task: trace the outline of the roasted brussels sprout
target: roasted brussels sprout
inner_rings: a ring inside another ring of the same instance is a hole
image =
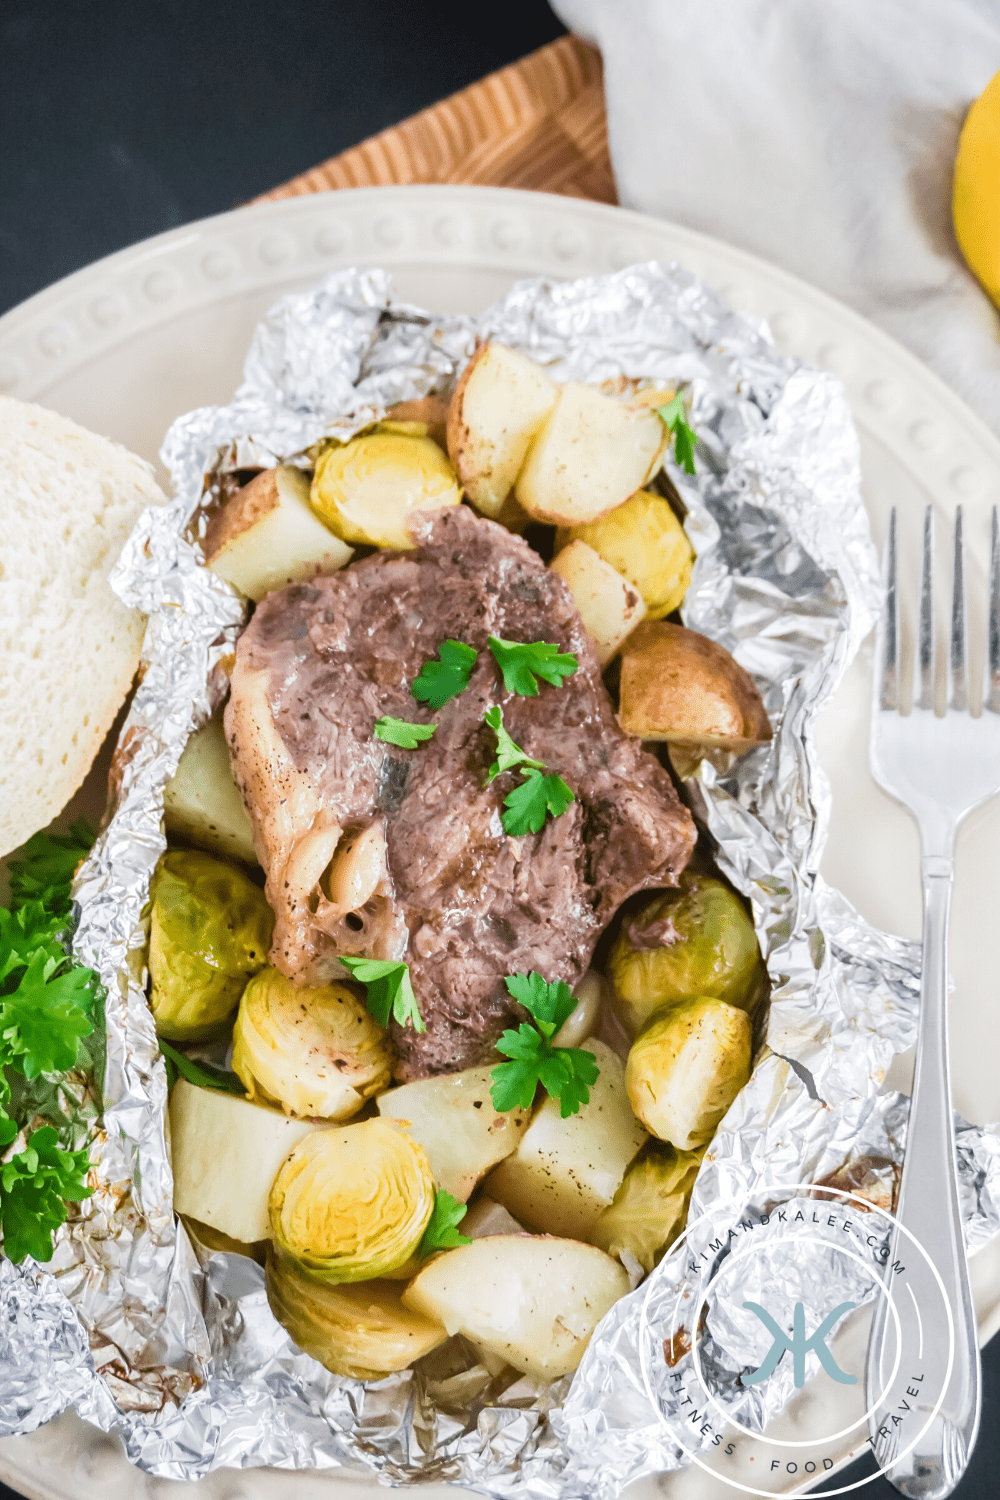
[[[649,1141],[628,1169],[611,1205],[600,1215],[588,1237],[592,1243],[626,1263],[629,1257],[647,1273],[651,1272],[681,1231],[686,1220],[691,1194],[704,1151],[678,1151],[668,1143]]]
[[[243,993],[233,1033],[232,1067],[251,1097],[278,1104],[288,1116],[346,1120],[359,1111],[367,1099],[390,1083],[390,1057],[383,1029],[349,988],[336,983],[320,987],[299,987],[274,967],[265,967],[250,981]]]
[[[617,1012],[627,1033],[634,1038],[653,1014],[667,1004],[697,995],[717,998],[751,1011],[764,990],[765,971],[752,921],[738,897],[718,879],[687,870],[681,875],[679,888],[656,897],[625,922],[611,950],[608,969]]]
[[[376,1279],[399,1269],[417,1249],[433,1210],[435,1189],[427,1153],[400,1129],[380,1118],[344,1127],[319,1130],[297,1144],[276,1174],[270,1195],[269,1210],[273,1237],[277,1245],[297,1260],[304,1271],[321,1282],[336,1283]]]
[[[632,1046],[626,1065],[626,1089],[635,1115],[653,1135],[685,1152],[707,1144],[730,1105],[750,1077],[752,1027],[747,1013],[714,997],[698,997],[673,1005],[652,1020]]]
[[[325,1285],[304,1274],[293,1258],[271,1248],[267,1258],[266,1291],[271,1310],[302,1350],[335,1374],[360,1379],[374,1379],[402,1370],[446,1341],[447,1333],[442,1325],[402,1305],[400,1284],[374,1280],[355,1285]]]
[[[408,550],[415,545],[405,524],[412,513],[460,503],[462,494],[454,471],[442,449],[431,438],[391,431],[364,433],[344,444],[333,444],[319,455],[312,485],[310,502],[328,526],[345,541]]]
[[[694,554],[690,543],[668,500],[641,489],[599,520],[559,530],[555,546],[560,549],[575,540],[583,541],[638,590],[645,602],[647,619],[659,619],[678,608],[690,583]]]
[[[236,866],[201,851],[172,850],[162,857],[151,881],[152,906],[148,964],[151,977],[151,1004],[158,1034],[169,1040],[189,1041],[206,1039],[223,1031],[247,982],[266,962],[275,920],[262,891]]]

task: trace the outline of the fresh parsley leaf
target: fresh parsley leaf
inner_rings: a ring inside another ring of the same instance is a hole
[[[69,887],[78,865],[93,846],[95,835],[83,819],[73,824],[68,834],[35,833],[9,860],[11,903],[13,908],[29,900],[40,900],[47,910],[69,914],[70,904]]]
[[[0,1216],[2,1220],[5,1252],[11,1261],[18,1264],[28,1255],[41,1262],[51,1261],[53,1251],[53,1233],[67,1219],[66,1201],[81,1201],[90,1195],[87,1183],[88,1150],[67,1151],[59,1144],[56,1130],[48,1125],[32,1131],[23,1150],[14,1154],[0,1169]]]
[[[487,711],[484,717],[487,724],[497,736],[497,758],[490,766],[487,782],[491,782],[500,774],[519,768],[544,769],[544,763],[529,758],[513,740],[503,725],[502,710],[498,705]]]
[[[565,1119],[579,1111],[581,1105],[589,1101],[589,1088],[599,1076],[599,1066],[591,1053],[583,1049],[554,1048],[532,1025],[523,1022],[517,1032],[507,1029],[497,1043],[497,1050],[512,1060],[493,1068],[491,1095],[494,1106],[501,1113],[515,1108],[526,1109],[532,1106],[538,1083],[542,1084],[549,1096],[559,1100],[561,1118]]]
[[[497,758],[489,767],[488,784],[501,774],[515,770],[522,772],[523,781],[504,800],[505,811],[500,819],[508,835],[517,836],[530,831],[536,834],[543,827],[547,812],[559,817],[574,799],[574,794],[561,777],[552,773],[546,774],[544,763],[531,759],[513,740],[504,727],[501,708],[497,705],[486,712],[484,720],[497,736],[498,748]]]
[[[159,1049],[167,1065],[168,1083],[171,1088],[179,1075],[197,1086],[225,1091],[244,1097],[246,1093],[244,1085],[235,1073],[215,1067],[203,1061],[189,1057],[160,1038]]]
[[[539,1073],[546,1042],[537,1029],[529,1023],[522,1023],[516,1032],[511,1029],[505,1030],[496,1045],[498,1052],[513,1060],[499,1065],[492,1070],[491,1098],[497,1112],[505,1112],[515,1108],[529,1109],[533,1102],[539,1080]]]
[[[426,1027],[420,1015],[410,979],[408,966],[405,962],[341,956],[339,960],[355,979],[366,986],[367,992],[366,1004],[369,1011],[383,1026],[388,1026],[390,1015],[401,1025],[410,1024],[416,1032],[426,1032]]]
[[[584,1049],[564,1049],[553,1049],[564,1070],[564,1079],[559,1088],[560,1114],[563,1119],[577,1113],[581,1105],[589,1102],[589,1090],[599,1076],[599,1067],[593,1054]],[[541,1080],[551,1096],[556,1097],[548,1086],[543,1074]]]
[[[43,1262],[52,1259],[54,1231],[66,1220],[66,1200],[86,1198],[88,1152],[67,1149],[91,1123],[80,1112],[80,1089],[98,1089],[103,1068],[103,991],[93,970],[73,964],[61,939],[72,919],[71,882],[77,866],[94,843],[94,834],[82,820],[65,835],[35,834],[9,862],[12,910],[0,910],[0,1149],[11,1148],[27,1128],[41,1116],[54,1123],[33,1129],[23,1145],[0,1168],[0,1213],[6,1254],[17,1263],[29,1255]],[[79,1066],[94,1073],[92,1085],[60,1076]]]
[[[677,464],[688,474],[694,475],[696,471],[694,460],[695,447],[697,440],[696,434],[687,421],[682,395],[678,392],[670,402],[658,409],[658,413],[674,437],[674,451]]]
[[[26,966],[34,955],[40,951],[61,962],[66,959],[65,950],[57,935],[65,926],[66,919],[61,915],[49,912],[41,901],[31,899],[15,911],[0,909],[0,984],[13,974]]]
[[[573,654],[561,654],[557,645],[543,642],[525,643],[508,641],[492,635],[488,639],[489,648],[501,670],[506,690],[522,696],[536,696],[539,690],[538,679],[557,687],[561,686],[563,679],[577,670],[577,660]]]
[[[8,1112],[16,1128],[17,1122],[37,1124],[48,1123],[56,1129],[61,1144],[69,1149],[77,1148],[90,1135],[94,1122],[92,1109],[81,1105],[86,1098],[86,1091],[81,1076],[74,1072],[67,1080],[67,1075],[41,1075],[29,1081],[12,1066],[4,1070],[9,1092]]]
[[[93,1028],[91,1016],[96,978],[92,970],[76,966],[68,968],[65,955],[58,959],[48,954],[44,948],[34,954],[25,968],[15,991],[0,997],[0,1039],[5,1045],[6,1059],[15,1063],[25,1077],[31,1079],[42,1073],[66,1071],[76,1063],[80,1039],[89,1035]]]
[[[546,1039],[550,1039],[561,1027],[576,1007],[578,1001],[565,981],[546,982],[541,974],[533,972],[529,974],[520,973],[507,977],[504,982],[511,996],[531,1014],[538,1028]]]
[[[509,992],[532,1016],[534,1024],[521,1023],[517,1031],[506,1029],[496,1045],[499,1052],[510,1060],[493,1069],[491,1095],[495,1108],[502,1112],[515,1108],[530,1109],[540,1082],[550,1097],[559,1099],[561,1119],[567,1118],[589,1101],[589,1088],[599,1076],[599,1067],[593,1055],[584,1049],[555,1047],[550,1040],[576,1007],[577,999],[563,981],[549,983],[537,972],[508,976],[505,982]]]
[[[437,725],[422,725],[405,721],[387,716],[383,716],[375,723],[374,732],[378,739],[408,750],[416,749],[418,744],[433,737]]]
[[[458,1202],[448,1191],[437,1189],[432,1214],[418,1249],[418,1256],[423,1258],[437,1251],[456,1248],[473,1242],[470,1238],[459,1233],[456,1227],[464,1217],[467,1211],[466,1205]]]
[[[427,703],[432,711],[436,711],[452,698],[463,692],[468,685],[478,654],[475,649],[459,641],[448,639],[443,642],[438,650],[439,661],[431,660],[425,663],[411,687],[411,693],[416,699]]]
[[[543,774],[537,770],[529,771],[522,783],[505,798],[504,805],[507,811],[502,814],[501,821],[506,833],[516,837],[528,832],[537,833],[543,828],[547,812],[554,817],[563,814],[574,799],[574,793],[561,777],[555,774]]]

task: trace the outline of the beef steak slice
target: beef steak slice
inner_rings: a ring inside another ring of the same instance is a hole
[[[621,902],[636,890],[675,884],[694,847],[695,827],[661,764],[617,726],[597,660],[566,586],[524,541],[462,506],[431,513],[413,523],[417,551],[371,555],[334,575],[270,594],[240,638],[225,721],[236,773],[251,816],[276,925],[271,961],[299,983],[322,983],[339,974],[338,953],[406,960],[426,1033],[392,1024],[401,1079],[454,1071],[488,1059],[503,1028],[525,1017],[503,986],[504,975],[533,970],[575,986],[586,970],[599,934]],[[536,835],[508,837],[501,823],[504,799],[521,779],[513,772],[485,784],[497,743],[483,716],[496,703],[515,742],[570,784],[576,799]],[[577,658],[578,669],[557,688],[543,683],[536,698],[508,694],[486,641],[490,634],[521,642],[551,641]],[[468,688],[433,715],[410,694],[412,681],[447,638],[465,641],[479,652]],[[382,715],[437,726],[434,737],[411,752],[377,740],[372,727]],[[346,897],[331,873],[363,832],[368,859]]]

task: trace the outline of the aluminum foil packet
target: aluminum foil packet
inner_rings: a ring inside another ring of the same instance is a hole
[[[701,1263],[724,1262],[747,1217],[815,1205],[815,1184],[890,1206],[905,1137],[907,1099],[881,1090],[891,1056],[913,1044],[919,980],[919,946],[874,931],[818,873],[831,801],[811,731],[872,624],[880,601],[877,565],[860,496],[858,443],[839,382],[777,352],[763,323],[734,311],[681,267],[650,264],[575,283],[524,282],[480,317],[436,316],[394,300],[391,278],[379,269],[333,272],[314,290],[281,298],[257,330],[234,401],[179,418],[162,447],[176,498],[142,515],[112,578],[122,599],[149,615],[143,674],[115,755],[113,814],[77,879],[76,956],[97,969],[107,989],[108,1055],[103,1126],[92,1147],[96,1191],[61,1230],[49,1268],[0,1261],[3,1342],[0,1433],[27,1432],[70,1405],[99,1427],[120,1431],[130,1459],[152,1475],[192,1480],[218,1467],[360,1467],[391,1483],[441,1478],[493,1496],[614,1497],[630,1479],[690,1463],[714,1436],[690,1425],[693,1332],[682,1310]],[[238,468],[297,461],[323,436],[350,437],[397,401],[449,390],[480,338],[493,337],[539,360],[555,378],[599,382],[623,375],[685,385],[700,443],[696,477],[667,464],[698,557],[683,620],[730,649],[760,687],[776,735],[743,758],[704,759],[686,781],[693,807],[717,845],[719,867],[750,900],[773,986],[767,1030],[751,1079],[720,1126],[697,1179],[686,1239],[600,1323],[576,1375],[550,1384],[483,1368],[471,1346],[455,1338],[413,1370],[368,1384],[335,1377],[298,1350],[268,1310],[260,1267],[239,1255],[198,1253],[173,1217],[170,1163],[164,1132],[167,1083],[143,986],[144,912],[151,873],[164,848],[161,797],[189,736],[221,702],[243,602],[203,565],[197,540],[208,497]],[[959,1123],[961,1187],[968,1246],[976,1249],[1000,1229],[1000,1135]],[[717,1389],[734,1392],[739,1371],[761,1361],[760,1329],[716,1298],[698,1344]],[[794,1394],[787,1370],[765,1385],[740,1387],[732,1413],[759,1432]],[[872,1268],[845,1272],[832,1245],[812,1251],[809,1274],[861,1304],[878,1290]],[[775,1249],[752,1272],[786,1308],[806,1294],[795,1261]]]

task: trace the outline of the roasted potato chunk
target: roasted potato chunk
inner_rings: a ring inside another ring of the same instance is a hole
[[[252,864],[256,863],[252,826],[232,770],[221,714],[210,720],[189,738],[174,776],[164,787],[164,819],[167,830],[212,853],[235,857]]]
[[[542,431],[532,445],[514,489],[519,502],[534,518],[566,527],[593,521],[613,510],[643,486],[656,470],[664,445],[666,429],[656,412],[618,400],[580,382],[569,382],[560,389],[559,398]]]
[[[447,449],[469,500],[486,516],[496,519],[515,482],[531,444],[557,401],[559,388],[531,359],[492,341],[479,348],[466,367],[455,390],[447,417]]]
[[[551,1380],[576,1369],[596,1325],[615,1302],[629,1290],[629,1278],[618,1263],[598,1248],[571,1240],[523,1235],[502,1235],[477,1239],[473,1243],[433,1258],[403,1292],[403,1304],[431,1321],[443,1324],[450,1334],[461,1333],[499,1366],[506,1362],[525,1373]]]
[[[210,521],[203,545],[208,568],[258,603],[269,592],[294,582],[337,571],[350,560],[353,550],[318,517],[310,504],[309,478],[293,465],[264,470],[234,495]]]
[[[171,1091],[169,1107],[171,1159],[173,1174],[173,1203],[176,1213],[187,1215],[238,1242],[250,1245],[271,1237],[268,1200],[274,1176],[294,1146],[321,1127],[312,1121],[294,1120],[277,1111],[221,1090],[198,1087],[180,1078]]]
[[[529,1111],[513,1110],[498,1114],[491,1100],[491,1066],[485,1066],[417,1080],[383,1093],[377,1101],[380,1115],[396,1121],[426,1151],[436,1185],[450,1193],[458,1202],[466,1202],[482,1175],[514,1150],[529,1120]]]
[[[603,1042],[591,1038],[582,1045],[599,1063],[600,1073],[587,1101],[576,1113],[562,1119],[559,1099],[545,1097],[514,1152],[501,1161],[486,1181],[486,1191],[520,1222],[545,1233],[586,1238],[601,1212],[610,1205],[627,1168],[647,1137],[629,1105],[622,1062]]]
[[[599,662],[603,666],[614,657],[627,637],[645,616],[645,605],[639,592],[618,572],[584,541],[572,541],[554,559],[550,568],[563,578],[572,594],[584,626],[594,643]]]
[[[703,635],[666,621],[644,621],[629,637],[622,651],[619,721],[623,730],[646,740],[673,742],[703,750],[720,749],[742,752],[771,737],[771,729],[762,700],[751,678],[724,648]]]

